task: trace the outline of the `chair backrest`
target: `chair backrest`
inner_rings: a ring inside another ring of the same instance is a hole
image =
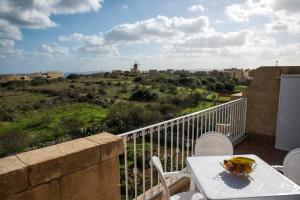
[[[284,166],[283,171],[284,171],[284,175],[286,176],[300,186],[300,148],[296,148],[289,152],[284,159],[283,166]]]
[[[233,146],[230,140],[226,136],[219,132],[207,132],[199,138],[197,140],[195,146],[195,152],[194,152],[196,156],[209,156],[228,155],[233,155]]]
[[[153,156],[152,158],[152,162],[154,165],[158,173],[159,179],[162,184],[163,188],[163,200],[169,200],[170,198],[170,194],[167,184],[165,177],[163,175],[163,170],[162,165],[160,160],[157,156]]]

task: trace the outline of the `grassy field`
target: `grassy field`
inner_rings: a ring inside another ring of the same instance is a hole
[[[22,130],[29,134],[32,143],[42,142],[54,140],[56,138],[65,136],[67,133],[62,123],[62,119],[67,118],[73,118],[78,120],[84,124],[83,128],[89,127],[96,123],[98,123],[105,119],[107,115],[108,109],[103,107],[91,104],[85,103],[66,103],[55,107],[43,108],[37,109],[24,112],[18,111],[16,115],[16,119],[12,122],[0,122],[0,135],[9,129],[17,129]],[[32,100],[36,100],[42,98],[39,94],[37,97],[33,95],[24,94],[24,99],[29,96]],[[15,107],[19,103],[24,102],[20,100],[21,101],[14,102]],[[19,98],[20,94],[13,97],[15,98]],[[13,104],[11,101],[9,104]]]
[[[199,111],[212,107],[218,104],[214,102],[201,102],[201,103],[196,106],[197,107],[187,108],[185,109],[180,112],[180,115],[183,115]]]
[[[5,138],[8,133],[15,132],[21,132],[25,134],[27,139],[26,148],[32,146],[62,139],[81,137],[85,134],[93,134],[93,131],[109,131],[115,133],[120,133],[157,122],[157,120],[163,121],[164,120],[198,111],[226,102],[230,100],[230,94],[243,90],[246,86],[242,85],[238,85],[234,88],[234,81],[222,76],[218,76],[206,74],[202,75],[191,73],[181,72],[179,73],[168,73],[146,74],[122,76],[106,73],[91,75],[80,76],[73,78],[47,81],[43,80],[32,82],[28,81],[18,82],[10,82],[0,85],[0,137]],[[224,86],[229,85],[231,90],[233,87],[235,91],[228,91],[223,87],[224,92],[219,92],[220,88],[216,88],[217,82]],[[139,92],[139,96],[134,96],[135,92]],[[82,132],[82,130],[89,130],[89,132]],[[1,143],[0,141],[0,157],[1,155]],[[12,152],[23,150],[21,148]]]

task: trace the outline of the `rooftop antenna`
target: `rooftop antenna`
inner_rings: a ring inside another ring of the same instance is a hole
[[[278,65],[279,61],[277,59],[276,62],[276,68]]]

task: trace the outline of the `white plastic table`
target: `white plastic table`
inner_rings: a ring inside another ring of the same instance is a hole
[[[254,159],[257,163],[255,170],[250,174],[251,178],[230,174],[219,164],[225,159],[231,158],[231,156],[210,156],[188,157],[187,160],[187,166],[197,187],[206,199],[213,200],[220,199],[218,200],[228,199],[232,200],[236,199],[267,200],[271,199],[290,200],[300,200],[300,187],[296,184],[280,173],[278,172],[265,162],[255,155],[239,155],[244,156]]]

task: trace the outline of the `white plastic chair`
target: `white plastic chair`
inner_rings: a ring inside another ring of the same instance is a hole
[[[228,155],[233,155],[233,146],[230,140],[226,136],[219,132],[207,132],[199,138],[197,140],[195,146],[195,150],[194,155],[197,156],[209,156]]]
[[[203,197],[201,193],[195,192],[185,192],[179,193],[175,195],[171,196],[167,185],[166,178],[166,177],[175,176],[181,176],[184,174],[181,172],[176,172],[164,173],[163,170],[160,160],[158,157],[154,156],[153,158],[152,156],[152,162],[154,165],[158,173],[159,178],[163,187],[163,200],[199,200],[203,199]],[[189,177],[189,174],[188,175]]]
[[[285,157],[283,162],[283,166],[271,166],[274,168],[279,171],[283,172],[284,175],[300,186],[300,148],[296,148],[289,152]]]

